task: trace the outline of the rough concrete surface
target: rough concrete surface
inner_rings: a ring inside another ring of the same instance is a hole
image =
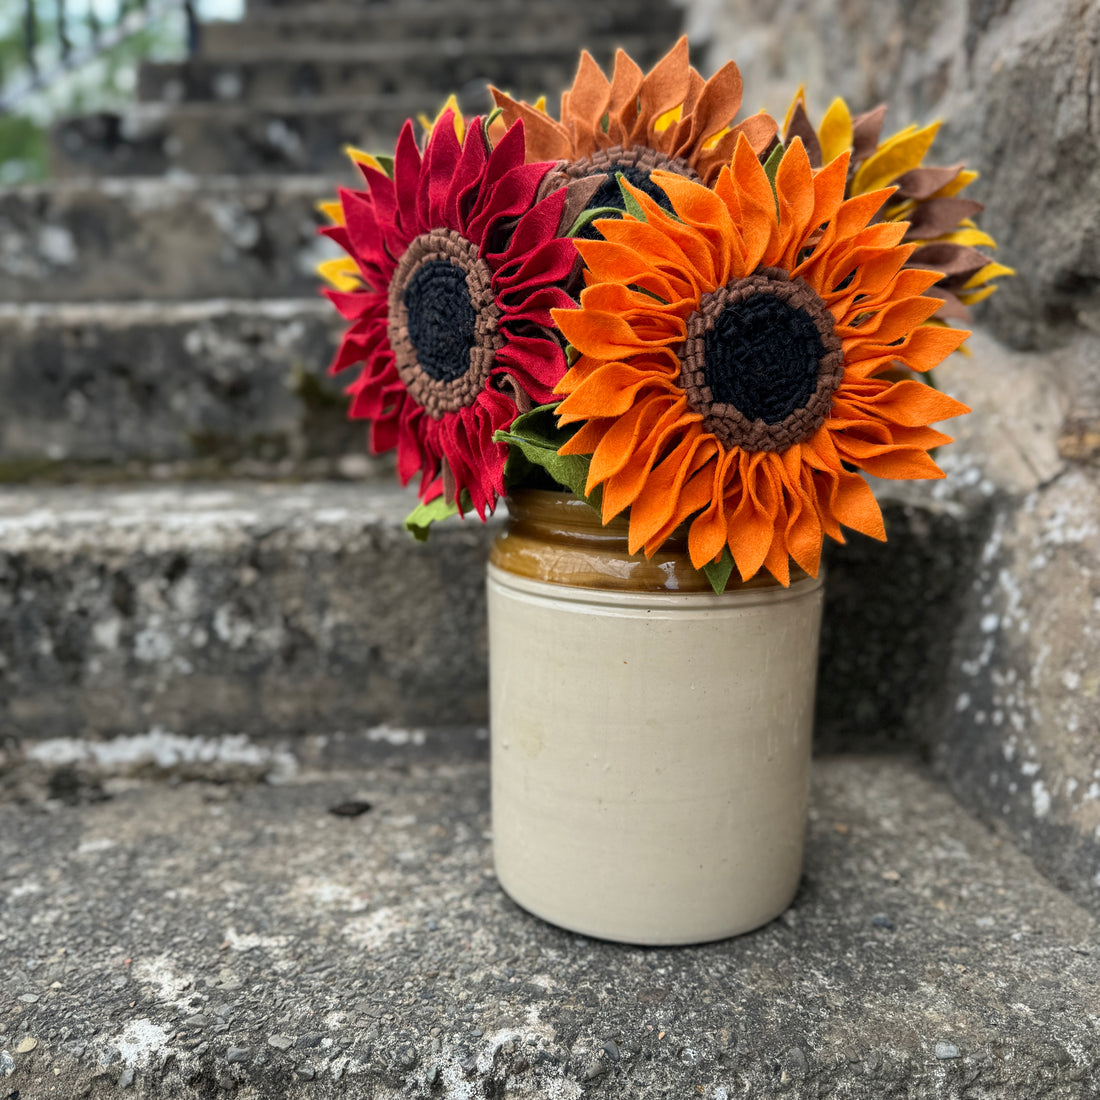
[[[415,1097],[795,1097],[1084,1100],[1100,1090],[1099,956],[1096,921],[1037,875],[1026,858],[979,825],[908,760],[824,759],[816,763],[805,880],[792,910],[762,930],[727,942],[686,949],[642,949],[587,940],[531,918],[501,894],[491,873],[486,763],[457,745],[441,758],[399,748],[367,767],[345,743],[319,750],[339,771],[298,770],[276,785],[111,781],[102,792],[54,780],[50,802],[26,782],[0,805],[0,961],[0,1085],[21,1100],[87,1097]],[[338,816],[330,810],[350,801],[361,816]]]
[[[341,382],[325,375],[338,337],[338,318],[327,301],[314,301],[89,302],[70,304],[0,305],[0,476],[6,483],[55,468],[77,479],[106,465],[177,463],[216,473],[252,462],[274,476],[317,459],[337,460],[366,452],[366,426],[347,423]]]
[[[483,574],[490,534],[478,521],[449,523],[422,548],[414,543],[402,525],[416,498],[397,489],[333,483],[296,486],[239,483],[132,489],[13,489],[0,496],[0,698],[5,711],[4,735],[34,738],[146,732],[155,727],[180,735],[204,735],[215,729],[268,737],[373,722],[484,721],[486,711]]]
[[[316,231],[324,220],[315,208],[317,201],[335,197],[337,184],[354,181],[350,164],[342,176],[240,179],[224,178],[86,180],[9,188],[0,195],[0,301],[11,302],[283,298],[316,296],[320,282],[315,270],[317,263],[342,253]]]

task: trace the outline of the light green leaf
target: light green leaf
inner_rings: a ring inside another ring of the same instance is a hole
[[[430,525],[434,522],[445,519],[458,513],[459,509],[456,502],[448,502],[442,494],[428,503],[418,503],[417,507],[407,516],[404,522],[405,527],[417,541],[424,542],[428,540],[430,529]]]
[[[625,212],[640,221],[646,221],[643,209],[638,201],[627,189],[624,185],[625,178],[623,173],[616,173],[616,177],[624,202],[624,208]]]
[[[728,546],[723,549],[722,557],[716,562],[710,562],[704,565],[703,569],[715,593],[721,595],[724,591],[732,572],[734,565],[734,561]]]

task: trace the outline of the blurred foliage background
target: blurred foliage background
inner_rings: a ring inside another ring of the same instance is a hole
[[[0,187],[41,180],[48,172],[46,131],[51,119],[67,114],[119,110],[132,101],[140,62],[147,60],[170,60],[186,56],[187,32],[182,2],[154,4],[130,0],[0,0],[0,104],[14,99],[7,108],[0,108]],[[200,21],[241,18],[245,0],[196,0],[193,6]],[[33,26],[34,56],[44,86],[27,92],[35,74],[28,60],[29,26]],[[63,32],[69,43],[69,55],[84,61],[70,69],[64,66]]]

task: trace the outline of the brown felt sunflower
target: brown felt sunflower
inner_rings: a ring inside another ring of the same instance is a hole
[[[629,547],[652,555],[676,527],[687,521],[689,553],[696,569],[716,563],[729,551],[744,581],[763,568],[787,585],[791,558],[809,574],[816,574],[824,535],[842,541],[841,524],[881,540],[885,535],[878,504],[860,472],[899,479],[943,477],[928,451],[949,439],[929,425],[967,411],[964,405],[920,382],[882,377],[898,363],[916,372],[933,368],[969,334],[925,323],[943,303],[926,295],[939,273],[905,267],[916,246],[904,243],[905,223],[871,223],[890,193],[882,189],[845,200],[847,153],[815,173],[797,138],[779,161],[773,183],[746,138],[740,139],[731,166],[720,171],[712,189],[664,172],[655,177],[673,207],[671,215],[642,192],[626,187],[640,215],[597,222],[604,239],[576,242],[587,268],[580,309],[554,309],[554,319],[579,356],[560,384],[559,423],[579,426],[561,454],[591,455],[586,493],[601,485],[604,523],[629,507]]]
[[[1014,274],[1013,269],[990,260],[978,247],[997,248],[993,239],[975,225],[973,219],[983,208],[982,204],[959,195],[979,174],[961,166],[930,166],[922,163],[939,129],[939,121],[921,128],[911,125],[884,139],[880,137],[886,106],[853,116],[844,99],[836,98],[815,130],[806,112],[804,90],[800,87],[790,106],[783,127],[784,143],[800,138],[815,169],[844,153],[850,154],[846,194],[850,197],[893,185],[897,189],[886,202],[880,215],[883,220],[909,223],[903,241],[917,245],[910,261],[911,266],[939,270],[943,276],[928,293],[945,299],[937,318],[968,319],[968,307],[994,293],[996,277]]]
[[[623,206],[617,178],[618,174],[668,208],[666,196],[651,180],[652,171],[662,170],[709,184],[729,160],[740,137],[745,137],[756,154],[763,154],[774,142],[778,123],[764,111],[734,123],[742,98],[742,76],[731,60],[707,81],[690,65],[687,37],[682,37],[647,74],[621,49],[617,52],[611,77],[607,76],[587,51],[583,51],[575,81],[561,96],[560,120],[553,119],[540,103],[532,106],[494,88],[490,89],[508,127],[521,118],[525,122],[528,162],[559,161],[559,176],[548,179],[549,184],[591,178],[596,188],[587,206],[592,209]]]

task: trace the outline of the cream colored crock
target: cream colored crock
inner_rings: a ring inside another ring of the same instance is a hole
[[[755,928],[779,914],[794,896],[801,874],[822,590],[821,580],[802,576],[787,588],[765,583],[736,587],[720,596],[701,589],[680,548],[650,563],[626,554],[625,528],[602,528],[585,504],[558,494],[528,494],[510,501],[511,524],[494,548],[488,576],[490,643],[493,844],[497,875],[505,891],[524,908],[553,923],[591,936],[639,944],[685,944],[722,938]]]

